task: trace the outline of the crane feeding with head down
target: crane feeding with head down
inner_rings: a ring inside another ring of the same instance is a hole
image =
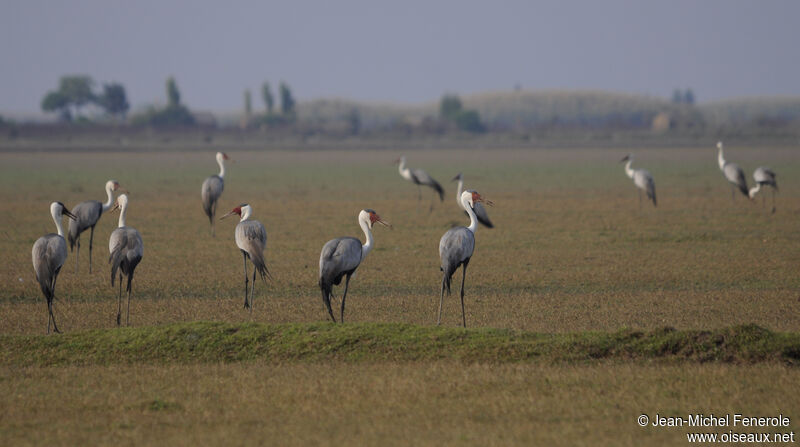
[[[223,219],[233,215],[238,215],[240,220],[235,229],[235,243],[243,254],[244,262],[245,292],[244,308],[249,309],[252,314],[253,306],[253,299],[256,280],[256,273],[257,271],[266,286],[266,279],[269,275],[264,256],[264,251],[266,247],[267,235],[265,228],[259,221],[254,220],[250,220],[252,213],[252,207],[246,203],[238,206],[228,213],[220,218]],[[252,280],[253,284],[249,291],[250,296],[248,301],[248,283],[247,260],[250,259],[254,266]]]
[[[53,202],[50,206],[50,211],[58,232],[47,234],[37,239],[32,248],[32,261],[37,281],[46,300],[48,311],[47,333],[49,334],[51,321],[56,334],[60,332],[56,324],[53,309],[53,303],[55,296],[55,286],[58,275],[67,257],[67,251],[62,224],[62,217],[66,216],[72,219],[76,217],[60,202]]]
[[[752,200],[760,190],[762,186],[771,186],[772,194],[772,213],[776,212],[775,203],[775,193],[778,189],[775,172],[767,167],[762,166],[755,169],[753,177],[757,185],[749,190],[749,196]],[[765,205],[765,199],[761,201]]]
[[[446,290],[449,296],[452,276],[459,266],[462,266],[462,280],[460,293],[462,312],[462,324],[466,327],[464,303],[464,286],[466,274],[466,270],[474,251],[475,241],[474,234],[477,229],[478,222],[474,209],[474,204],[484,201],[483,197],[477,192],[473,190],[467,190],[462,193],[461,200],[470,218],[470,225],[466,227],[460,226],[451,228],[441,237],[439,245],[439,253],[441,259],[442,283],[437,325],[441,323],[441,318],[444,295]]]
[[[345,287],[342,295],[340,321],[344,322],[345,303],[350,279],[373,246],[374,240],[371,230],[375,222],[391,228],[391,224],[383,220],[373,209],[363,209],[358,216],[358,221],[365,235],[366,240],[363,245],[359,239],[351,237],[341,237],[328,241],[322,248],[319,263],[319,286],[321,290],[323,302],[332,320],[336,322],[332,309],[330,300],[333,295],[332,290],[333,285],[339,285],[343,277],[345,278]]]

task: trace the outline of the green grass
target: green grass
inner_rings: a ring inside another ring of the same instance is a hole
[[[666,328],[646,332],[627,330],[612,332],[587,332],[567,334],[541,334],[493,329],[469,329],[426,327],[403,324],[378,324],[372,323],[337,325],[330,323],[272,325],[255,323],[241,324],[195,322],[154,327],[95,330],[55,336],[0,336],[0,362],[7,365],[30,366],[153,364],[175,362],[290,361],[352,361],[356,362],[399,361],[432,361],[447,360],[487,363],[536,361],[553,362],[577,362],[593,360],[651,360],[746,363],[780,361],[795,364],[800,358],[800,334],[772,332],[754,325],[725,328],[711,331],[682,331]]]

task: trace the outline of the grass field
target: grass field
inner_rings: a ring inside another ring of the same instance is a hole
[[[467,183],[496,204],[489,210],[497,229],[479,228],[467,278],[467,326],[555,334],[664,328],[712,330],[750,323],[775,331],[795,334],[800,327],[800,187],[791,180],[800,177],[800,157],[794,148],[727,148],[726,157],[746,168],[748,180],[755,166],[768,165],[778,171],[777,213],[739,197],[732,203],[730,189],[716,166],[716,149],[709,147],[635,150],[637,166],[649,169],[656,179],[659,207],[639,206],[636,191],[617,162],[627,151],[609,149],[418,151],[406,154],[411,167],[422,167],[443,183],[448,196],[429,213],[430,192],[418,206],[416,187],[401,179],[391,161],[401,154],[388,151],[231,151],[220,212],[247,201],[268,231],[267,261],[275,281],[257,285],[253,316],[243,311],[242,259],[233,241],[234,221],[217,222],[217,237],[212,239],[199,202],[200,183],[217,169],[211,152],[91,153],[76,152],[0,153],[0,335],[38,337],[46,331],[46,311],[31,268],[30,249],[36,238],[55,229],[47,211],[50,201],[61,200],[69,207],[85,199],[102,199],[104,181],[113,177],[131,192],[128,224],[141,231],[146,249],[135,279],[130,322],[140,328],[203,320],[230,323],[313,323],[325,320],[316,280],[319,251],[326,240],[343,235],[362,236],[355,220],[359,209],[371,207],[394,225],[394,229],[375,228],[376,245],[350,285],[346,321],[434,325],[439,284],[437,241],[450,225],[467,223],[456,207],[454,185],[446,182],[461,170]],[[190,444],[197,440],[245,444],[275,436],[290,444],[493,444],[631,445],[677,443],[684,432],[639,428],[634,419],[641,413],[735,412],[800,414],[786,394],[800,383],[797,368],[773,361],[750,364],[682,360],[678,364],[619,358],[586,362],[477,361],[445,359],[369,359],[355,363],[339,360],[152,363],[40,365],[10,360],[0,371],[0,438],[19,444],[109,442]],[[115,327],[116,295],[109,283],[107,240],[117,218],[104,215],[95,232],[94,273],[86,273],[88,234],[83,237],[80,275],[74,273],[74,252],[68,259],[58,281],[56,313],[61,330],[71,333]],[[460,323],[460,304],[455,294],[445,301],[443,324],[453,327]]]

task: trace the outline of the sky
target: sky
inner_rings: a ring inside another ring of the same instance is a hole
[[[38,114],[41,98],[66,74],[89,74],[99,85],[114,81],[124,85],[133,108],[165,101],[165,79],[174,75],[184,103],[193,109],[223,112],[242,109],[244,89],[253,90],[255,107],[263,107],[258,95],[262,82],[287,82],[297,99],[344,98],[370,102],[417,103],[436,100],[444,93],[468,94],[486,91],[507,91],[519,86],[527,90],[604,90],[670,97],[675,88],[692,88],[699,102],[746,96],[800,96],[800,25],[800,1],[679,0],[657,1],[639,0],[486,1],[456,0],[211,1],[145,0],[0,0],[0,113]]]

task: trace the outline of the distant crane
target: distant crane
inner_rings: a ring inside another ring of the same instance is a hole
[[[128,197],[125,193],[118,196],[112,211],[119,210],[120,214],[117,228],[111,234],[109,241],[109,262],[111,266],[111,285],[114,286],[116,273],[119,269],[119,280],[118,313],[116,319],[117,326],[121,326],[122,277],[124,273],[127,278],[127,302],[126,325],[129,325],[130,300],[132,293],[132,281],[135,269],[142,259],[143,253],[143,242],[140,234],[136,229],[126,226],[126,218],[128,202]]]
[[[319,286],[321,290],[323,302],[327,309],[332,320],[336,322],[331,306],[330,300],[333,295],[332,290],[333,285],[339,285],[343,277],[346,277],[344,291],[342,296],[340,320],[343,324],[344,318],[345,302],[350,279],[373,246],[374,241],[371,229],[375,222],[391,228],[391,224],[384,221],[373,209],[363,209],[358,216],[358,221],[366,237],[366,242],[362,245],[359,239],[351,237],[341,237],[328,241],[322,248],[319,264]]]
[[[475,242],[474,234],[477,229],[477,218],[474,211],[474,204],[484,200],[480,194],[473,190],[467,190],[462,193],[461,200],[470,218],[470,227],[453,227],[444,234],[440,240],[439,247],[439,252],[441,260],[441,269],[443,273],[441,294],[437,321],[437,325],[441,324],[441,316],[445,289],[450,296],[450,287],[452,276],[459,266],[462,266],[461,301],[463,326],[466,327],[464,303],[464,285],[467,267],[473,254]]]
[[[108,180],[105,185],[105,189],[107,196],[107,201],[104,203],[94,200],[85,201],[78,204],[73,208],[72,212],[76,219],[69,222],[68,240],[71,252],[77,245],[75,260],[75,271],[78,273],[80,241],[80,236],[86,229],[90,229],[89,261],[89,272],[91,275],[92,261],[93,233],[96,225],[102,214],[106,212],[112,207],[113,201],[113,192],[120,189],[120,184],[114,180]]]
[[[771,168],[761,166],[756,169],[753,174],[753,177],[757,185],[749,190],[749,196],[752,200],[760,190],[763,185],[768,185],[772,187],[772,213],[776,212],[775,203],[775,193],[778,189],[775,172],[770,169]],[[765,204],[765,200],[762,200],[762,204]]]
[[[250,205],[246,204],[241,204],[225,215],[220,218],[224,219],[235,214],[239,216],[240,220],[235,229],[235,241],[242,253],[244,260],[245,294],[244,308],[249,309],[252,314],[253,306],[253,299],[256,280],[256,273],[257,271],[266,286],[266,278],[270,276],[269,272],[266,265],[263,253],[266,247],[267,235],[265,228],[259,221],[249,219],[252,214],[252,209]],[[248,282],[247,261],[249,257],[254,266],[252,280],[253,284],[250,290],[250,297],[248,302]]]
[[[211,228],[211,234],[215,237],[215,229],[214,218],[216,214],[217,202],[223,191],[224,187],[224,180],[225,170],[224,161],[231,159],[223,152],[216,152],[216,160],[220,169],[219,174],[210,176],[204,180],[201,189],[201,196],[204,213],[208,216]]]
[[[642,203],[642,191],[646,191],[647,198],[653,202],[655,208],[657,205],[656,193],[654,180],[649,171],[642,169],[636,169],[630,168],[634,158],[632,154],[627,154],[619,163],[626,162],[625,167],[625,173],[629,178],[633,179],[634,183],[638,190],[640,208]]]
[[[393,163],[398,164],[398,171],[403,178],[410,181],[418,186],[418,203],[422,200],[421,185],[428,186],[437,192],[441,201],[444,201],[444,191],[441,185],[426,172],[420,169],[411,169],[406,167],[406,160],[405,156],[402,156]],[[433,210],[433,202],[430,209]]]
[[[60,202],[52,202],[49,209],[57,229],[57,234],[49,233],[37,239],[32,248],[32,261],[37,281],[46,300],[48,311],[47,335],[49,334],[51,320],[55,332],[60,333],[56,323],[53,311],[53,303],[55,295],[55,286],[58,275],[67,257],[67,250],[61,219],[65,215],[71,219],[76,217]]]
[[[735,200],[735,193],[737,188],[744,195],[749,198],[750,197],[744,172],[737,164],[726,161],[723,154],[723,145],[721,141],[717,143],[718,151],[718,165],[725,177],[732,185],[732,200]]]
[[[495,228],[489,217],[487,212],[482,203],[479,202],[474,204],[474,208],[473,209],[479,222],[487,228]],[[456,199],[459,208],[463,209],[465,214],[468,215],[468,214],[461,200],[461,196],[463,188],[463,177],[462,173],[458,173],[451,181],[458,181],[458,185]],[[492,201],[484,201],[488,205],[492,205]]]

